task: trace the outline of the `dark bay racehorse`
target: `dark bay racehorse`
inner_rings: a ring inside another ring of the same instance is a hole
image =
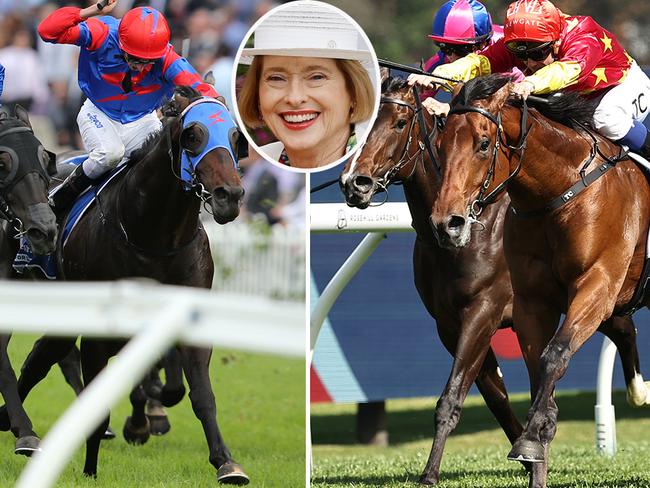
[[[512,411],[495,355],[490,346],[490,339],[499,327],[511,327],[512,289],[502,247],[503,222],[509,199],[504,198],[487,210],[483,222],[485,239],[475,239],[471,245],[462,249],[447,249],[438,245],[430,228],[429,219],[435,192],[441,181],[435,170],[436,163],[425,149],[424,138],[429,137],[435,144],[437,123],[417,104],[416,94],[400,77],[383,80],[381,105],[374,127],[358,158],[346,166],[340,178],[340,184],[349,206],[366,208],[374,195],[383,191],[392,183],[402,183],[416,233],[413,256],[415,284],[421,299],[436,323],[441,342],[454,358],[453,366],[445,389],[437,404],[435,415],[435,437],[428,462],[420,482],[427,484],[437,484],[445,442],[458,423],[463,403],[471,386],[475,382],[489,407],[512,444],[519,436],[523,428]]]
[[[0,232],[11,236],[12,240],[0,239],[0,278],[8,278],[11,273],[11,263],[17,247],[16,237],[24,234],[36,254],[49,254],[55,249],[57,230],[55,217],[48,204],[48,188],[51,173],[55,172],[55,156],[44,148],[34,134],[26,110],[16,105],[15,116],[9,116],[5,113],[0,114],[0,215],[5,221]],[[8,421],[12,431],[17,438],[15,453],[30,455],[37,446],[38,440],[32,429],[32,424],[23,407],[17,391],[15,374],[9,360],[7,349],[10,338],[9,334],[0,334],[0,391],[11,411]]]
[[[495,195],[504,190],[509,194],[514,211],[507,212],[503,246],[511,272],[514,293],[513,321],[530,375],[533,401],[522,436],[516,441],[508,458],[536,462],[530,487],[546,487],[548,449],[556,431],[558,410],[553,395],[556,382],[564,375],[571,357],[597,329],[612,326],[608,334],[617,345],[623,360],[629,400],[634,404],[648,403],[648,388],[639,371],[634,332],[622,318],[609,318],[625,310],[632,300],[643,268],[650,212],[650,189],[640,169],[626,157],[619,158],[620,148],[583,127],[592,120],[593,105],[577,96],[550,97],[548,104],[532,110],[511,101],[508,78],[492,76],[473,80],[464,85],[454,99],[445,128],[438,140],[440,161],[444,177],[432,206],[431,223],[441,243],[448,249],[458,251],[472,245],[479,236],[472,230],[472,221],[484,218]],[[567,314],[558,329],[557,325],[562,313]],[[582,181],[589,182],[597,175],[601,176],[585,187]],[[479,239],[491,239],[488,233],[482,233]],[[565,124],[546,118],[541,111]]]
[[[164,107],[166,117],[162,131],[152,136],[130,158],[128,171],[123,172],[101,193],[93,206],[88,209],[69,236],[65,246],[59,249],[60,272],[67,280],[112,280],[133,277],[148,277],[161,283],[206,288],[212,286],[213,264],[206,234],[199,221],[199,210],[203,201],[218,223],[224,224],[235,219],[238,215],[243,193],[236,162],[245,147],[245,142],[224,105],[213,99],[204,98],[192,88],[182,87],[177,90],[171,103]],[[245,484],[249,481],[242,468],[233,460],[217,426],[215,402],[208,371],[212,348],[184,347],[179,348],[183,369],[189,385],[192,407],[203,426],[209,448],[209,460],[217,470],[217,479],[222,483]],[[81,355],[84,383],[90,382],[123,345],[124,341],[105,341],[81,338]],[[100,439],[108,424],[108,417],[88,440],[84,473],[90,476],[96,475]],[[135,416],[130,419],[134,430],[142,426],[134,425],[147,419]]]

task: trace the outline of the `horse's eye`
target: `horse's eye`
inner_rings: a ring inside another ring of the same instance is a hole
[[[406,119],[399,119],[396,124],[396,128],[401,129],[402,129],[406,126],[407,122]]]
[[[486,139],[485,139],[481,141],[480,147],[480,151],[481,151],[485,152],[490,146],[490,141]]]

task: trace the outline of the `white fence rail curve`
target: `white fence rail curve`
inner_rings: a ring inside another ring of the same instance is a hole
[[[388,203],[363,210],[348,207],[343,204],[310,204],[310,231],[316,233],[367,232],[366,236],[339,269],[326,286],[312,310],[310,317],[310,350],[311,357],[323,323],[339,295],[389,232],[399,232],[412,231],[410,212],[406,203]],[[612,401],[612,375],[616,350],[616,346],[606,337],[603,342],[599,360],[597,380],[597,402],[595,406],[596,440],[596,449],[599,454],[613,456],[616,452],[615,410]]]
[[[224,296],[210,291],[191,288],[159,285],[144,280],[95,283],[28,283],[0,282],[1,332],[34,332],[65,336],[134,337],[108,366],[86,388],[46,435],[41,444],[42,451],[35,454],[21,475],[16,486],[20,488],[36,488],[53,486],[70,457],[122,396],[128,393],[166,349],[176,342],[207,346],[216,344],[223,347],[304,358],[305,336],[304,324],[305,302],[275,301],[258,297]]]

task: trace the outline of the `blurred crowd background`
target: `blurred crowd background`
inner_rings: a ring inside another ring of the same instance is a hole
[[[38,37],[36,29],[41,20],[55,9],[64,6],[85,7],[97,2],[91,1],[0,0],[0,61],[6,68],[4,91],[0,100],[6,110],[12,111],[15,104],[20,104],[29,110],[37,134],[47,148],[57,152],[67,149],[82,149],[76,119],[78,111],[84,100],[77,83],[77,61],[79,48],[71,45],[57,45],[45,43]],[[178,53],[186,54],[189,61],[203,76],[211,70],[215,77],[215,87],[231,107],[231,74],[237,49],[251,26],[258,18],[279,3],[268,0],[118,0],[118,5],[111,14],[119,18],[129,9],[146,4],[164,12],[172,31],[172,43]],[[265,162],[252,150],[248,159],[240,161],[246,193],[244,213],[246,219],[273,225],[305,227],[304,175],[298,173],[280,170]]]

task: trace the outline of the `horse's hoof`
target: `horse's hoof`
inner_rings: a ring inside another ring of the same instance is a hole
[[[512,448],[507,457],[507,460],[534,463],[542,463],[545,459],[545,451],[541,443],[521,438],[514,443]]]
[[[146,415],[149,421],[150,427],[150,431],[151,435],[157,436],[161,436],[166,434],[170,431],[171,427],[167,416]]]
[[[419,479],[419,481],[418,481],[420,485],[432,486],[437,484],[439,482],[436,478],[426,475],[423,474]]]
[[[102,436],[102,440],[111,440],[115,438],[117,436],[116,435],[109,425],[106,430]]]
[[[25,436],[24,437],[20,437],[16,440],[14,453],[18,455],[23,455],[29,457],[31,457],[34,452],[41,451],[40,446],[39,448],[40,440],[37,436]]]
[[[181,387],[177,389],[174,389],[163,387],[161,393],[160,397],[160,401],[164,407],[171,407],[177,405],[183,398],[185,394],[185,386],[181,384]]]
[[[246,485],[249,483],[250,479],[245,473],[240,465],[232,461],[223,464],[217,471],[217,481],[220,483],[238,485]]]
[[[146,415],[149,420],[150,426],[150,434],[158,436],[165,435],[171,428],[166,411],[159,401],[150,399],[147,403],[146,408]]]
[[[146,421],[144,425],[140,426],[134,426],[132,423],[132,419],[130,416],[126,419],[123,430],[123,435],[125,439],[128,443],[136,445],[140,445],[144,444],[149,440],[150,434],[150,427],[148,419],[147,420],[145,416]]]

